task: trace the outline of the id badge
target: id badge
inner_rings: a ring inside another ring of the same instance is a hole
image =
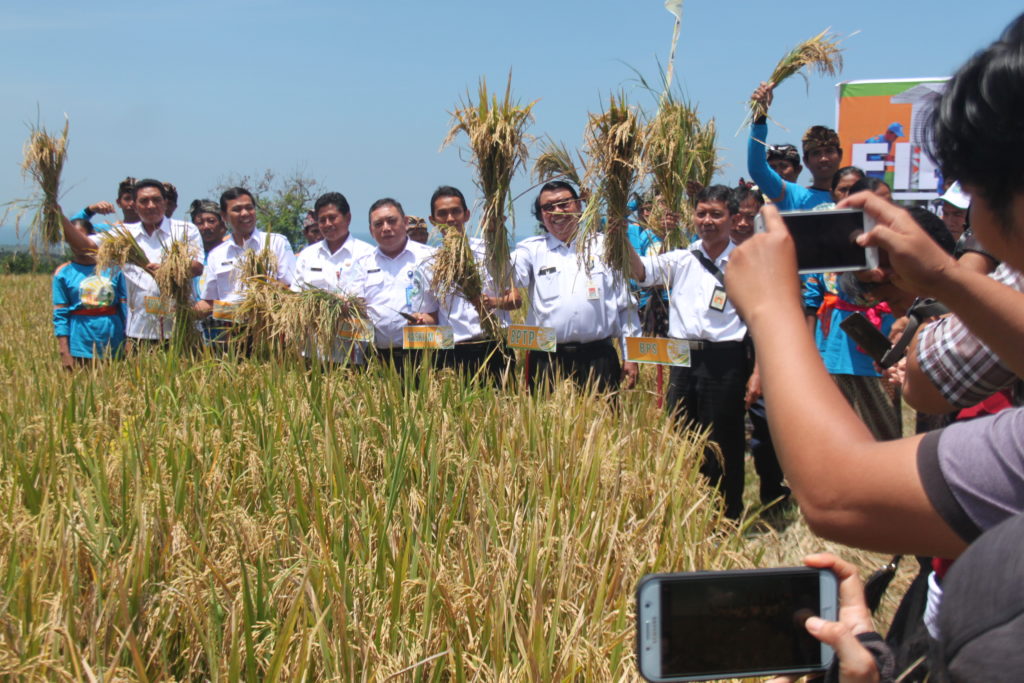
[[[724,311],[726,305],[728,300],[726,290],[721,286],[716,286],[714,290],[709,304],[709,308],[720,312]]]
[[[600,285],[594,278],[589,278],[586,285],[587,299],[591,301],[595,301],[601,299],[601,292]]]

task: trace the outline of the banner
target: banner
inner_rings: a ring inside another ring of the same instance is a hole
[[[942,193],[942,177],[934,163],[922,149],[928,112],[941,96],[948,78],[926,78],[920,79],[866,80],[844,82],[837,85],[837,130],[843,145],[843,164],[861,167],[869,175],[883,180],[891,187],[894,200],[928,200],[936,198]]]

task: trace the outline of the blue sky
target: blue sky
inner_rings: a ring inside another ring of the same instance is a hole
[[[460,186],[475,203],[472,171],[459,144],[439,152],[451,111],[482,76],[494,88],[502,87],[511,68],[514,92],[523,101],[537,100],[531,133],[578,145],[588,113],[599,111],[609,92],[624,90],[633,102],[651,109],[653,97],[637,87],[634,69],[653,81],[667,58],[673,19],[659,0],[472,2],[461,0],[370,2],[191,0],[163,3],[8,0],[0,11],[0,57],[4,67],[4,102],[0,115],[0,203],[32,193],[18,167],[29,121],[57,130],[67,112],[72,126],[63,205],[70,212],[92,201],[113,200],[117,182],[126,175],[157,177],[177,184],[184,206],[233,174],[257,174],[267,167],[284,176],[297,170],[348,196],[353,209],[353,232],[366,235],[366,209],[377,197],[394,196],[413,214],[427,214],[429,194],[439,183]],[[774,108],[770,140],[796,142],[808,124],[835,122],[835,81],[857,79],[944,76],[996,36],[1021,9],[1019,1],[949,2],[765,2],[685,0],[675,75],[687,97],[718,122],[723,182],[733,183],[745,173],[745,136],[733,137],[744,116],[744,101],[786,49],[828,27],[845,36],[845,66],[840,79],[811,78],[809,91],[798,77],[780,87]],[[532,235],[531,191],[515,206],[517,236]],[[513,189],[524,191],[533,183],[522,173]]]

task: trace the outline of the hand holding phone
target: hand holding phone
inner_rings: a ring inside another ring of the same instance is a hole
[[[838,615],[838,584],[835,573],[826,568],[790,568],[647,575],[642,579],[637,589],[637,642],[640,673],[649,681],[687,681],[805,673],[826,669],[832,661],[832,649],[810,635],[804,625],[808,617],[817,616],[834,621]]]
[[[871,230],[875,223],[873,218],[859,209],[835,209],[818,211],[792,211],[780,213],[796,247],[798,272],[803,273],[852,271],[878,268],[878,250],[874,247],[862,247],[856,242],[859,236]],[[765,232],[763,217],[760,213],[755,220],[755,232]]]

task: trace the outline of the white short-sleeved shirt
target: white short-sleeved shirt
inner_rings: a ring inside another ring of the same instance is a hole
[[[243,253],[250,250],[259,252],[269,242],[269,246],[278,263],[276,279],[291,285],[295,267],[295,256],[290,244],[282,234],[268,233],[255,229],[241,247],[232,238],[212,249],[207,258],[207,274],[201,295],[204,300],[233,303],[241,301],[244,295],[244,288],[238,277],[238,269]]]
[[[640,257],[646,270],[645,278],[640,284],[644,287],[662,284],[669,288],[669,336],[673,338],[714,342],[741,341],[746,334],[746,327],[731,302],[727,299],[723,310],[717,310],[710,305],[716,289],[721,286],[717,278],[704,267],[693,251],[685,249],[678,249],[659,255]],[[717,259],[711,259],[700,243],[692,248],[698,249],[724,273],[730,255],[735,247],[731,241]]]
[[[528,289],[530,305],[526,320],[527,325],[555,328],[557,343],[591,342],[617,336],[625,349],[624,336],[638,336],[640,329],[636,307],[628,291],[626,279],[615,274],[601,259],[604,249],[603,235],[596,235],[590,245],[589,274],[577,253],[575,240],[567,244],[549,234],[524,239],[512,253],[516,285]]]
[[[484,338],[485,334],[481,327],[479,315],[476,306],[464,298],[453,293],[444,300],[434,292],[438,300],[439,324],[453,327],[454,342],[460,342]],[[483,294],[490,296],[499,296],[504,292],[498,292],[494,282],[486,268],[486,245],[482,239],[469,237],[468,242],[483,279]],[[505,326],[510,323],[511,317],[507,311],[497,310],[493,312]],[[431,258],[426,260],[423,269],[427,282],[431,281],[433,263]]]
[[[128,263],[123,270],[127,285],[128,314],[126,324],[126,337],[141,339],[165,339],[170,337],[173,329],[173,317],[146,313],[146,298],[151,297],[160,298],[160,291],[153,276],[143,269]],[[201,260],[203,250],[201,236],[196,226],[189,222],[165,218],[152,234],[147,233],[141,222],[125,224],[125,228],[135,239],[151,263],[162,263],[164,250],[175,240],[185,240],[193,247],[197,262]],[[112,233],[104,232],[89,236],[96,246]]]
[[[403,329],[408,323],[400,313],[431,312],[438,310],[437,302],[429,288],[429,284],[421,268],[422,264],[434,252],[435,248],[407,239],[404,249],[393,258],[388,256],[377,247],[357,261],[358,279],[354,284],[355,292],[361,291],[367,305],[368,313],[374,325],[375,346],[379,348],[401,348],[403,341]]]

